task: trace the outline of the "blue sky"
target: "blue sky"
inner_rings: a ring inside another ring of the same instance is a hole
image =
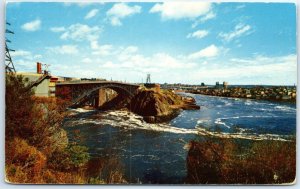
[[[147,73],[151,73],[151,81],[156,82],[199,84],[203,82],[207,84],[213,84],[217,81],[227,81],[231,84],[258,84],[293,85],[297,80],[296,21],[296,12],[295,5],[290,3],[218,3],[196,2],[132,3],[122,3],[8,3],[6,10],[6,20],[12,24],[8,28],[14,31],[16,35],[6,35],[12,42],[9,46],[16,51],[11,54],[17,71],[35,72],[37,61],[50,65],[49,69],[53,75],[77,77],[96,77],[131,82],[140,82],[145,81]]]

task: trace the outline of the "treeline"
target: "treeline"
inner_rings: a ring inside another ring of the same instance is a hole
[[[186,180],[187,183],[192,184],[275,184],[292,183],[295,181],[296,171],[296,142],[295,138],[288,142],[268,140],[264,141],[255,141],[231,139],[208,138],[203,140],[189,142],[190,147],[187,158],[187,168],[188,174]]]
[[[65,108],[69,105],[66,101],[56,98],[42,98],[34,97],[32,91],[27,88],[23,77],[10,74],[6,74],[6,109],[5,120],[6,124],[5,129],[5,171],[6,181],[10,183],[40,183],[38,184],[49,183],[90,184],[121,183],[126,182],[123,175],[120,163],[114,158],[102,159],[104,158],[90,158],[86,147],[73,143],[68,142],[66,131],[62,127],[62,123],[66,114]]]

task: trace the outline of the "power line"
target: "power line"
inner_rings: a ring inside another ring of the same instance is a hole
[[[16,71],[11,57],[10,52],[14,52],[15,50],[9,48],[7,44],[7,43],[11,43],[11,41],[10,40],[6,38],[5,43],[5,67],[6,73],[16,73]],[[5,33],[10,34],[14,34],[14,32],[8,29],[7,30],[6,28]],[[6,22],[6,25],[10,26],[10,23]]]

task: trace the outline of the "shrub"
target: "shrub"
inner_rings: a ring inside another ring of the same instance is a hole
[[[83,146],[73,145],[69,145],[67,148],[63,149],[59,149],[53,152],[51,156],[49,157],[48,166],[49,168],[60,171],[76,171],[87,163],[89,159],[89,155],[87,151],[87,148]]]
[[[40,181],[40,175],[42,171],[46,164],[46,157],[39,151],[34,147],[29,145],[25,140],[19,138],[15,138],[10,142],[6,143],[6,172],[7,173],[6,177],[8,182],[19,183],[32,183]]]
[[[56,183],[79,184],[89,183],[98,184],[102,184],[107,181],[114,183],[120,183],[123,177],[120,170],[114,167],[118,163],[111,159],[104,161],[106,164],[104,170],[108,175],[105,180],[97,176],[88,175],[87,164],[89,160],[89,155],[86,147],[76,145],[76,143],[68,144],[68,140],[66,132],[61,128],[63,120],[66,114],[65,110],[68,105],[68,101],[56,98],[49,98],[33,97],[32,91],[27,88],[25,84],[25,79],[21,76],[17,76],[9,74],[6,77],[6,106],[5,149],[5,163],[6,181],[12,183]],[[102,173],[96,174],[101,175]]]
[[[32,91],[27,89],[25,85],[25,79],[21,76],[17,76],[9,74],[6,74],[6,91],[5,98],[6,104],[5,115],[6,127],[5,132],[5,136],[7,139],[11,138],[15,136],[20,137],[26,137],[31,135],[31,129],[29,124],[32,120],[31,113],[33,106],[33,100],[31,97],[33,93]]]
[[[97,181],[109,183],[126,183],[123,172],[124,168],[120,160],[116,157],[114,157],[110,156],[109,158],[105,157],[101,158],[99,157],[90,159],[86,167],[87,173],[87,177],[90,178],[94,178],[89,182],[93,183]]]
[[[191,141],[187,159],[187,168],[188,172],[186,180],[187,183],[216,184],[263,184],[286,183],[291,183],[294,181],[296,172],[296,145],[295,140],[290,142],[274,141],[245,141],[229,139],[208,139],[204,141]]]

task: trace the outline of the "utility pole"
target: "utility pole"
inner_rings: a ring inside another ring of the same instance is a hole
[[[5,38],[5,67],[6,73],[16,73],[16,71],[10,54],[10,50],[12,52],[16,51],[8,48],[7,43],[11,43],[11,41],[9,39]],[[5,33],[10,34],[14,34],[14,32],[8,29],[7,30],[6,28]],[[10,23],[6,22],[6,25],[10,26]]]

